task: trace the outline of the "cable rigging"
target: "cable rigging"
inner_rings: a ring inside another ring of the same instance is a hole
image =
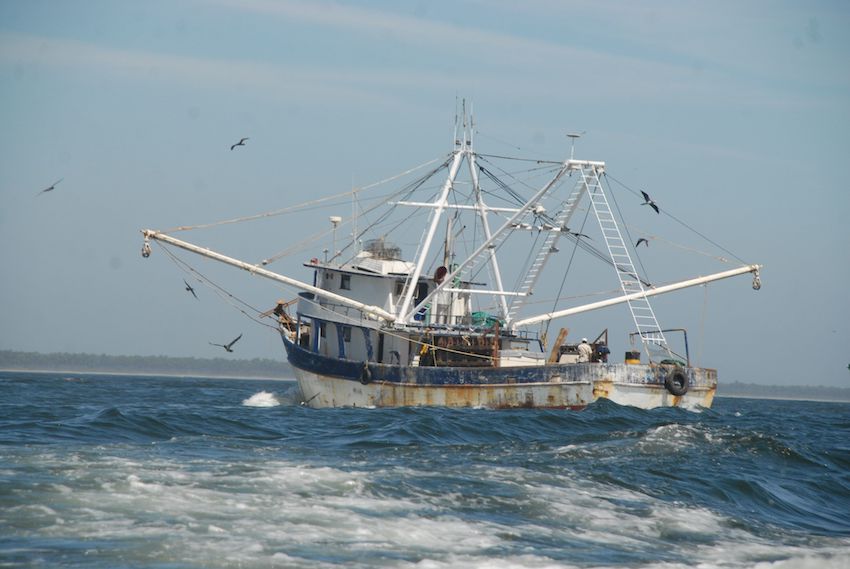
[[[731,256],[742,264],[747,264],[745,261],[724,247],[720,245],[686,223],[667,211],[664,207],[660,212],[669,217],[684,227]],[[606,172],[605,176],[609,178],[633,194],[637,197],[641,197],[639,193],[624,183],[618,180]]]

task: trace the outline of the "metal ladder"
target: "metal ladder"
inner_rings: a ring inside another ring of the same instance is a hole
[[[511,303],[507,318],[508,322],[512,321],[514,316],[524,303],[524,299],[533,294],[533,288],[549,258],[557,249],[555,248],[565,226],[575,211],[585,189],[586,184],[584,180],[579,178],[572,192],[565,203],[563,208],[554,219],[555,225],[552,229],[547,229],[547,235],[518,290],[520,294],[519,298]]]
[[[588,193],[611,259],[614,264],[624,295],[643,292],[644,288],[638,275],[602,187],[597,170],[592,168],[582,168],[581,174],[587,187]],[[638,332],[645,346],[652,344],[668,352],[667,343],[648,299],[644,297],[627,301]]]

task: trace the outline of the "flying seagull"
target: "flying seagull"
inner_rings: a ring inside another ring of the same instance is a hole
[[[193,287],[184,279],[184,283],[186,287],[185,290],[191,292],[192,296],[193,295],[197,300],[198,298]]]
[[[647,239],[643,238],[639,238],[635,245],[635,248],[637,248],[641,243],[645,243],[648,248],[649,243]]]
[[[660,213],[659,210],[658,206],[656,204],[645,191],[641,191],[641,195],[642,194],[645,201],[642,205],[650,205],[653,210],[657,213]]]
[[[240,335],[229,343],[227,344],[217,344],[210,342],[209,343],[214,346],[216,346],[223,347],[226,352],[233,352],[232,346],[242,337],[242,336],[241,332]]]
[[[244,137],[237,143],[233,144],[230,148],[231,152],[235,147],[240,146],[245,146],[245,141],[249,139],[248,137]]]
[[[64,178],[60,178],[59,180],[55,182],[50,186],[43,190],[37,193],[39,194],[36,195],[40,195],[43,193],[48,192],[54,190],[56,185],[60,183],[63,179]]]

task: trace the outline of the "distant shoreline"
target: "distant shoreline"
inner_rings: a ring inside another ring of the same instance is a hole
[[[159,356],[135,356],[77,353],[47,353],[0,350],[0,369],[12,371],[23,371],[69,373],[97,373],[139,375],[211,377],[271,379],[293,378],[294,374],[290,365],[284,360],[271,359],[203,358]]]
[[[99,371],[76,369],[69,370],[63,369],[40,369],[20,368],[0,367],[0,372],[51,374],[75,374],[98,375],[131,376],[172,377],[177,378],[210,379],[251,380],[296,382],[294,377],[257,376],[248,374],[240,375],[230,375],[214,374],[207,372],[165,372],[159,371],[155,372],[145,371],[121,371],[97,370]]]
[[[725,394],[719,393],[714,397],[729,399],[755,399],[764,400],[787,401],[803,401],[825,403],[850,403],[850,396],[846,397],[832,398],[818,397],[808,397],[800,396],[796,397],[788,396],[772,396],[757,394]]]

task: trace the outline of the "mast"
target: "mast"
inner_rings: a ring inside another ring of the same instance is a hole
[[[488,209],[484,202],[480,187],[475,156],[474,152],[471,152],[468,160],[469,164],[475,198],[475,207],[481,220],[482,226],[486,240],[491,240],[492,234],[487,215]],[[500,294],[495,295],[498,300],[501,311],[502,318],[507,320],[509,313],[500,270],[495,250],[495,248],[489,248],[489,254],[490,264],[496,287],[496,291]]]
[[[485,250],[495,247],[496,241],[501,240],[508,231],[544,196],[550,191],[570,167],[570,161],[565,161],[555,176],[536,193],[505,222],[491,237],[487,239],[468,257],[446,276],[445,280],[432,291],[413,308],[408,310],[408,302],[398,314],[398,319],[406,322],[438,293],[448,286],[459,273],[466,268],[471,266]]]
[[[403,300],[398,310],[396,318],[402,321],[407,321],[411,316],[403,317],[409,308],[430,249],[433,238],[440,220],[441,215],[447,204],[447,198],[456,177],[464,155],[462,150],[455,150],[453,159],[448,176],[441,190],[440,196],[433,204],[437,207],[432,214],[431,222],[426,235],[413,273],[410,277],[405,291]]]

